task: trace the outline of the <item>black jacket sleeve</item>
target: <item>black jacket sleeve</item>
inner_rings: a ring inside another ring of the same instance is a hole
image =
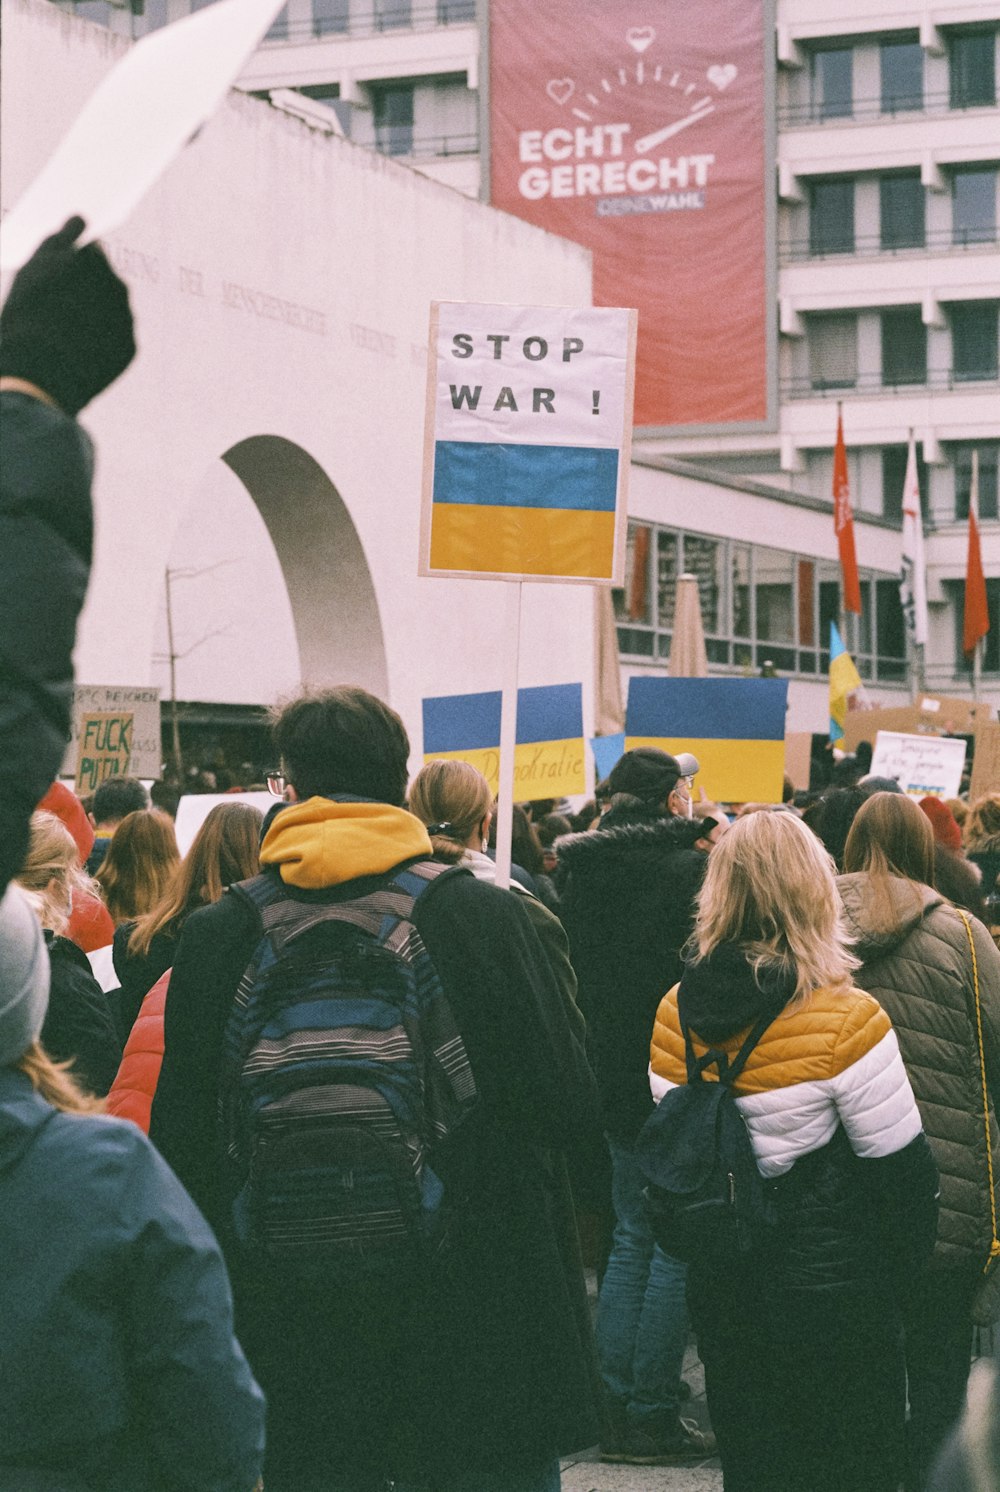
[[[92,530],[91,496],[92,450],[84,431],[65,414],[27,395],[3,391],[0,395],[0,447],[3,457],[0,491],[0,893],[19,869],[26,853],[29,817],[59,771],[70,733],[73,683],[72,657],[77,620],[85,595],[91,562]]]
[[[116,1077],[122,1054],[122,1044],[117,1031],[108,998],[93,974],[87,956],[67,938],[55,938],[49,945],[51,972],[49,1004],[41,1035],[43,1045],[55,1061],[72,1061],[74,1075],[81,1085],[96,1096],[105,1097]]]

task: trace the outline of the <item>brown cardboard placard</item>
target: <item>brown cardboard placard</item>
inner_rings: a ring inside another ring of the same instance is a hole
[[[132,752],[133,716],[131,711],[89,713],[81,717],[74,791],[80,796],[92,793],[108,776],[128,776]]]
[[[988,793],[1000,791],[1000,724],[993,722],[976,726],[974,737],[974,759],[969,794],[970,804]]]
[[[812,732],[791,732],[785,736],[785,771],[797,790],[808,791],[810,784],[811,751],[812,745]]]

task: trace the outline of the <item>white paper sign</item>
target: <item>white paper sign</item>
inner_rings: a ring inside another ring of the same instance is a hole
[[[124,221],[174,158],[214,112],[284,4],[284,0],[221,0],[141,39],[102,80],[43,169],[0,225],[0,269],[20,268],[43,239],[57,231],[70,216],[79,215],[87,221],[81,244],[103,236]]]
[[[967,750],[966,742],[960,739],[930,735],[916,735],[878,731],[871,766],[871,775],[897,779],[904,792],[917,797],[930,796],[948,798],[958,796]]]
[[[186,855],[198,831],[211,810],[219,804],[247,803],[258,808],[264,816],[279,800],[266,791],[250,791],[237,793],[185,795],[180,799],[175,820],[175,832],[179,850],[182,857]]]

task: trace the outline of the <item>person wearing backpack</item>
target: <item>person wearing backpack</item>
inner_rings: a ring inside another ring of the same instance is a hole
[[[596,1366],[563,1153],[599,1140],[595,1083],[554,973],[520,899],[434,860],[425,827],[404,809],[409,745],[400,717],[364,690],[341,688],[306,694],[285,707],[275,723],[275,742],[295,799],[270,820],[260,852],[264,872],[187,917],[166,1002],[164,1060],[149,1133],[216,1227],[230,1263],[241,1339],[269,1401],[267,1492],[374,1492],[392,1477],[399,1492],[558,1492],[560,1455],[593,1444],[598,1434]]]
[[[902,1476],[905,1387],[900,1337],[901,1302],[933,1249],[937,1209],[937,1173],[889,1019],[876,1000],[851,984],[857,961],[850,952],[830,857],[809,829],[792,814],[760,813],[739,819],[712,852],[699,898],[691,954],[680,982],[661,1002],[651,1043],[651,1088],[661,1106],[639,1141],[644,1149],[681,1087],[728,1078],[760,1175],[749,1179],[722,1103],[719,1126],[681,1130],[681,1150],[668,1154],[679,1132],[661,1124],[662,1157],[650,1187],[650,1207],[671,1221],[660,1242],[679,1237],[688,1265],[688,1297],[706,1375],[706,1392],[729,1492],[895,1492]]]

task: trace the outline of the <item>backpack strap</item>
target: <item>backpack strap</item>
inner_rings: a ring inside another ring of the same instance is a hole
[[[769,1011],[760,1017],[751,1029],[735,1056],[731,1059],[720,1048],[710,1048],[700,1059],[695,1053],[689,1026],[682,1021],[681,1027],[684,1038],[688,1083],[701,1082],[706,1068],[717,1066],[719,1083],[730,1088],[742,1072],[750,1055],[776,1017],[776,1013]]]

